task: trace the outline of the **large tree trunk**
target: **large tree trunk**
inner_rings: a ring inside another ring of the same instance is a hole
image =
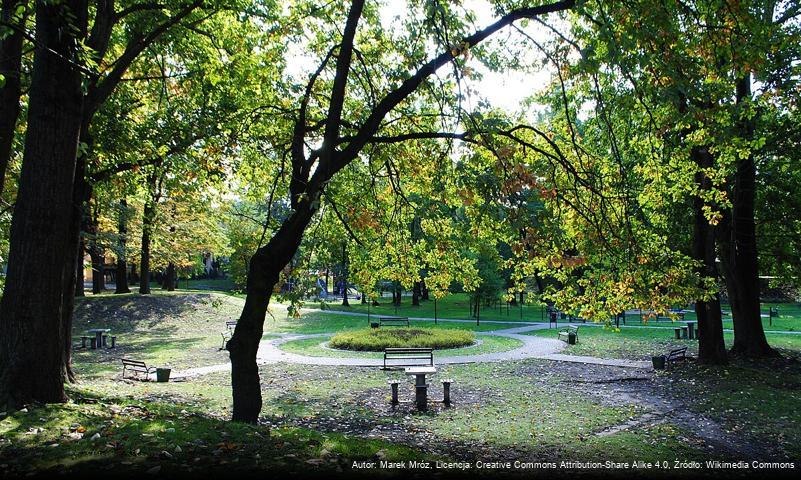
[[[724,214],[719,239],[721,250],[720,258],[724,273],[729,300],[731,305],[734,328],[734,341],[731,352],[737,355],[753,358],[775,355],[766,338],[760,315],[760,293],[757,245],[755,222],[756,171],[753,154],[737,161],[732,186],[732,209]],[[750,102],[751,95],[750,74],[738,80],[736,94],[738,105]],[[738,124],[742,137],[749,140],[753,137],[754,129],[753,119],[741,119]]]
[[[0,89],[0,196],[3,192],[6,173],[10,159],[16,125],[20,111],[21,79],[21,59],[23,40],[22,32],[18,30],[11,30],[6,37],[0,37],[0,74],[5,78],[5,83]],[[12,17],[17,7],[21,2],[17,0],[2,0],[2,9],[0,13],[0,23],[8,23],[15,22]]]
[[[421,287],[422,291],[421,294],[421,299],[425,301],[431,300],[430,299],[430,294],[429,289],[426,283],[424,278],[421,282]]]
[[[88,223],[88,215],[84,216],[84,212],[89,212],[88,206],[92,190],[91,186],[84,181],[86,165],[86,155],[78,155],[73,182],[73,199],[71,207],[72,211],[68,239],[70,244],[69,249],[73,254],[67,261],[67,268],[76,272],[75,275],[65,277],[65,282],[63,286],[62,324],[64,331],[69,333],[66,337],[64,345],[64,358],[69,382],[75,382],[75,376],[71,366],[72,342],[71,336],[73,321],[74,297],[84,295],[84,273],[83,268],[85,243],[82,239],[81,231],[83,223]],[[84,115],[79,138],[83,139],[85,130],[88,126]]]
[[[100,253],[99,249],[95,245],[90,250],[90,257],[92,261],[92,294],[101,294],[105,289],[105,275],[104,270],[105,260],[105,256]]]
[[[723,329],[719,295],[716,291],[710,299],[697,299],[695,305],[698,324],[699,342],[699,362],[714,365],[726,364],[728,362],[723,335]],[[693,243],[692,248],[693,258],[701,263],[697,270],[701,279],[708,278],[718,281],[718,275],[715,263],[715,231],[703,213],[704,200],[697,195],[693,201]],[[696,147],[692,151],[691,155],[697,166],[702,169],[711,168],[713,161],[712,155],[705,149]],[[712,188],[711,181],[701,172],[697,172],[695,181],[702,191]]]
[[[247,291],[246,302],[234,333],[226,348],[229,350],[232,367],[233,420],[253,423],[257,422],[262,405],[260,382],[256,360],[258,348],[263,332],[263,325],[272,292],[279,279],[280,272],[289,263],[299,246],[304,232],[313,214],[309,197],[299,202],[294,214],[280,228],[266,246],[259,249],[250,260],[247,281]]]
[[[88,215],[84,216],[84,212],[88,212],[89,201],[91,194],[91,186],[84,181],[86,161],[85,155],[79,155],[77,159],[73,183],[73,199],[71,207],[72,211],[68,239],[70,243],[69,250],[75,254],[66,260],[68,265],[67,269],[74,271],[74,275],[65,277],[63,288],[63,299],[61,317],[61,321],[64,331],[69,333],[65,337],[63,355],[69,382],[75,382],[76,378],[71,367],[73,315],[75,296],[84,296],[84,257],[85,243],[81,234],[82,226],[88,223]],[[79,138],[83,138],[83,133],[88,126],[84,115]]]
[[[81,297],[85,296],[84,287],[85,280],[84,275],[84,256],[85,252],[83,239],[79,239],[78,254],[76,258],[76,277],[74,291],[74,295],[77,297]]]
[[[65,0],[58,3],[36,2],[36,49],[29,97],[28,124],[19,190],[11,229],[10,248],[6,288],[0,306],[0,405],[16,407],[32,401],[65,402],[64,383],[68,375],[64,348],[71,335],[62,322],[63,305],[73,301],[73,292],[64,300],[64,285],[74,283],[77,246],[70,238],[73,209],[73,188],[83,101],[80,70],[69,59],[76,59],[80,39],[85,35],[87,8],[86,0]]]
[[[119,294],[130,293],[128,278],[127,251],[127,219],[128,211],[127,202],[124,198],[119,201],[118,234],[118,247],[116,269],[116,285],[115,294]]]

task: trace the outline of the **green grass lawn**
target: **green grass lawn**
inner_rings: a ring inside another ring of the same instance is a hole
[[[215,293],[155,292],[151,295],[143,296],[136,294],[87,296],[76,301],[76,313],[73,328],[73,345],[80,345],[82,335],[90,335],[85,331],[92,328],[110,328],[109,335],[116,335],[117,348],[92,350],[77,348],[73,350],[74,364],[80,375],[97,375],[120,371],[119,358],[130,357],[153,365],[164,366],[180,369],[201,365],[224,363],[228,361],[227,352],[219,351],[222,341],[220,334],[225,328],[225,320],[236,319],[241,311],[241,301]]]
[[[304,312],[300,318],[292,318],[287,316],[285,306],[281,304],[272,304],[270,308],[271,314],[267,318],[264,324],[265,332],[282,333],[294,333],[305,334],[334,332],[348,330],[363,329],[369,326],[368,316],[353,316],[337,313],[328,313],[324,311],[318,311]],[[443,321],[437,323],[436,327],[446,329],[466,329],[476,331],[486,331],[502,329],[511,326],[494,323],[481,323],[477,325],[472,322],[451,322]],[[431,327],[435,326],[433,322],[410,320],[410,327]]]
[[[763,315],[762,320],[763,326],[766,331],[772,330],[789,331],[801,331],[801,304],[795,303],[763,303],[761,309]],[[626,319],[626,325],[642,325],[673,328],[676,324],[665,317],[658,320],[651,319],[647,321],[643,321],[639,315],[633,315],[629,314]],[[731,314],[723,316],[723,325],[725,329],[733,329]],[[779,317],[771,319],[767,317],[770,307],[777,307],[779,312]],[[695,313],[687,313],[684,320],[695,321],[697,318]],[[730,306],[724,303],[721,308],[725,312],[731,312]]]
[[[586,355],[604,358],[613,358],[643,360],[650,360],[651,356],[662,354],[674,348],[687,346],[689,355],[697,355],[698,342],[694,340],[676,340],[672,330],[657,328],[629,328],[621,325],[620,331],[597,325],[585,325],[579,324],[579,342],[575,345],[570,345],[565,348],[562,353],[578,355]],[[801,351],[801,335],[768,333],[767,337],[770,344],[790,355],[798,355]],[[550,338],[557,338],[558,328],[533,331],[525,334]],[[725,332],[724,337],[728,347],[733,340],[733,334]]]
[[[73,345],[80,345],[82,335],[90,335],[86,331],[92,328],[109,328],[116,337],[117,348],[96,350],[76,348],[73,352],[75,368],[79,375],[89,377],[119,374],[121,367],[118,359],[128,357],[145,361],[148,365],[181,369],[229,362],[227,352],[218,350],[222,343],[221,332],[225,330],[225,321],[239,317],[243,302],[241,298],[210,292],[167,292],[155,290],[150,296],[142,296],[135,293],[122,295],[89,295],[78,300],[73,334]],[[266,339],[282,333],[324,333],[364,329],[367,325],[367,318],[322,312],[306,312],[298,319],[287,316],[286,307],[277,303],[272,305],[264,326]],[[495,330],[503,326],[496,324],[483,324],[440,322],[437,328],[479,331]],[[477,352],[498,351],[515,343],[493,339],[484,346],[471,347]],[[417,327],[433,327],[433,322],[412,321],[411,325]]]
[[[229,474],[264,469],[280,469],[298,473],[340,471],[351,473],[348,462],[355,459],[466,458],[604,460],[738,459],[700,429],[683,414],[661,416],[652,402],[658,398],[679,411],[703,415],[715,422],[719,431],[763,451],[790,458],[801,457],[801,435],[796,427],[801,421],[801,371],[796,363],[781,359],[769,364],[734,363],[726,368],[707,368],[691,362],[668,372],[645,374],[618,368],[534,359],[493,364],[441,365],[430,379],[430,397],[442,398],[441,379],[452,378],[453,408],[447,409],[435,402],[426,414],[414,412],[412,380],[401,373],[369,368],[271,364],[259,366],[263,395],[262,425],[252,426],[230,424],[231,373],[219,372],[178,382],[163,383],[120,380],[118,360],[123,355],[180,368],[228,362],[227,353],[216,351],[224,321],[238,316],[243,300],[214,293],[156,293],[147,297],[136,295],[86,297],[76,307],[74,339],[88,328],[108,326],[118,335],[118,350],[76,351],[73,364],[80,383],[68,389],[73,401],[64,405],[30,406],[27,412],[0,414],[0,477],[69,470],[80,475],[100,466],[139,474],[158,468],[163,474],[192,472]],[[620,333],[583,325],[578,343],[564,352],[613,358],[647,358],[674,345],[694,345],[694,341],[673,341],[671,330],[623,328]],[[265,339],[285,332],[310,333],[365,328],[367,319],[323,312],[306,313],[301,319],[287,318],[285,308],[275,304],[266,323]],[[519,346],[518,340],[483,335],[475,329],[482,343],[452,353],[499,351]],[[329,354],[318,338],[285,343],[285,350],[311,355]],[[800,351],[798,336],[770,334],[769,341],[791,353]],[[401,406],[390,407],[387,380],[401,377]],[[471,324],[443,323],[443,328],[465,328]],[[556,338],[555,329],[531,333]],[[658,415],[654,421],[641,421],[649,415]]]
[[[385,297],[379,298],[379,306],[370,306],[352,298],[349,299],[350,307],[343,307],[340,302],[331,302],[325,304],[327,309],[365,313],[369,312],[376,315],[435,318],[435,303],[433,299],[426,301],[421,301],[419,306],[412,306],[410,297],[403,296],[401,305],[396,308],[391,302],[391,297]],[[520,321],[539,322],[543,320],[543,307],[539,305],[508,306],[504,303],[500,306],[492,307],[482,307],[479,313],[479,320],[498,320],[514,322]],[[455,293],[436,301],[436,318],[475,320],[470,314],[469,299],[468,295],[463,293]],[[312,308],[320,307],[320,303],[308,301],[305,306]]]

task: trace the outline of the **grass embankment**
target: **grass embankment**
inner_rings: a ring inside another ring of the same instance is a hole
[[[74,362],[79,374],[83,376],[103,375],[120,370],[119,358],[128,357],[144,361],[150,365],[182,369],[196,366],[226,363],[228,359],[227,352],[219,350],[222,340],[220,334],[225,328],[225,321],[237,318],[241,310],[241,300],[214,293],[156,292],[145,297],[134,293],[121,295],[92,295],[79,299],[76,305],[73,332],[73,345],[81,345],[80,336],[91,335],[85,331],[94,328],[110,328],[109,335],[116,336],[117,348],[92,350],[88,348],[75,348],[73,352]]]
[[[336,333],[329,342],[330,347],[339,349],[376,352],[389,348],[408,348],[412,347],[440,349],[452,349],[472,345],[475,341],[475,335],[471,331],[455,329],[420,328],[372,328],[360,330]]]

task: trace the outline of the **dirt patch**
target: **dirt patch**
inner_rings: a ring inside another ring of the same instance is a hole
[[[694,395],[687,387],[697,374],[698,369],[694,362],[689,362],[670,371],[657,374],[651,371],[628,368],[558,362],[551,362],[547,365],[533,364],[522,364],[519,374],[550,378],[556,382],[560,388],[567,388],[605,404],[616,406],[628,404],[635,404],[646,408],[646,412],[621,424],[595,433],[599,435],[609,435],[620,431],[651,426],[667,422],[676,425],[698,438],[686,438],[687,442],[696,448],[721,455],[739,458],[779,459],[786,458],[768,442],[743,433],[735,435],[728,433],[723,426],[709,416],[697,411],[694,407]]]

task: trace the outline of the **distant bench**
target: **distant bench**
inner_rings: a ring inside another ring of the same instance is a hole
[[[569,343],[569,339],[572,333],[574,337],[576,342],[578,342],[578,326],[570,325],[561,329],[558,333],[558,337],[559,339]]]
[[[409,327],[410,323],[408,317],[379,317],[379,326],[404,326]]]
[[[666,357],[665,365],[668,366],[673,363],[686,360],[686,355],[687,347],[683,347],[671,350]]]
[[[219,350],[224,350],[226,346],[227,341],[229,341],[237,324],[237,321],[226,321],[226,331],[221,332],[222,340],[222,344]]]
[[[387,348],[384,350],[383,369],[387,369],[396,367],[417,366],[433,366],[433,348]]]
[[[156,367],[147,367],[146,362],[135,360],[122,358],[121,361],[123,365],[123,371],[122,378],[126,378],[125,376],[127,370],[133,371],[136,378],[140,378],[140,374],[144,373],[145,379],[149,379],[150,373],[156,371]]]

